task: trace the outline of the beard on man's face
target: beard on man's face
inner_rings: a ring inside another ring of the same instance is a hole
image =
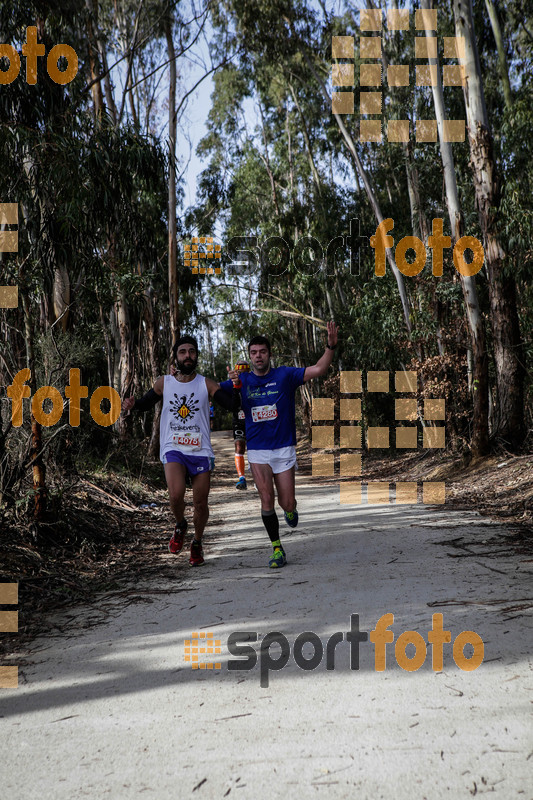
[[[196,357],[193,359],[189,358],[187,355],[183,360],[177,358],[177,365],[180,372],[185,375],[189,375],[195,371],[197,364],[198,358]]]

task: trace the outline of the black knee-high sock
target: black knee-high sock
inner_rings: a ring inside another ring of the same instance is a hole
[[[263,523],[271,541],[272,542],[279,540],[279,522],[278,518],[274,509],[270,511],[262,511],[261,515]]]

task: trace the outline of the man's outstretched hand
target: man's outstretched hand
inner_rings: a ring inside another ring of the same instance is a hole
[[[338,339],[338,332],[339,328],[334,321],[329,321],[327,324],[328,342],[327,340],[328,346],[333,347],[337,345]]]
[[[131,396],[126,398],[122,402],[122,413],[124,413],[124,416],[128,416],[133,408],[135,401],[135,397]]]
[[[238,386],[240,383],[240,379],[239,374],[235,369],[231,369],[228,365],[227,368],[228,378],[231,379],[234,384]]]

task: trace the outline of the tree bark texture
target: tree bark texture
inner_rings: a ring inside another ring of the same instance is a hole
[[[42,455],[42,426],[31,413],[31,436],[30,459],[32,463],[32,469],[34,500],[33,517],[37,523],[43,519],[46,510],[47,500],[46,469]],[[22,301],[24,316],[26,353],[26,364],[31,373],[30,380],[31,394],[34,395],[37,388],[35,374],[35,360],[33,340],[33,330],[29,300],[27,290],[22,290]]]
[[[170,77],[169,82],[169,174],[168,193],[168,269],[169,291],[169,320],[171,340],[171,347],[173,347],[180,335],[179,326],[178,288],[177,267],[176,201],[176,120],[175,116],[177,75],[175,57],[175,50],[172,35],[172,18],[170,12],[165,21],[165,32],[168,55],[170,61],[169,66]]]
[[[516,289],[514,279],[503,272],[503,260],[505,255],[496,230],[498,209],[500,197],[492,146],[492,137],[485,103],[477,45],[474,33],[471,0],[453,0],[456,34],[465,38],[465,76],[464,93],[473,179],[480,222],[483,235],[490,302],[496,377],[497,401],[494,418],[495,424],[494,435],[503,440],[508,447],[515,449],[523,443],[525,434],[524,411],[524,381],[523,348],[520,334],[516,301]]]
[[[460,276],[471,342],[473,379],[472,384],[473,418],[471,446],[473,455],[477,457],[489,453],[488,402],[489,382],[488,377],[488,363],[485,332],[478,296],[475,276],[464,276]],[[437,82],[432,88],[446,191],[446,200],[451,230],[452,247],[463,234],[463,219],[459,198],[452,147],[449,142],[444,141],[443,131],[445,115],[444,101],[438,59],[429,59],[429,65],[436,65]],[[427,9],[432,8],[432,0],[422,0],[421,7]],[[430,32],[426,30],[426,36],[430,38]]]

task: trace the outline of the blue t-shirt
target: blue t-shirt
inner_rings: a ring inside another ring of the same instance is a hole
[[[258,376],[252,372],[239,374],[242,382],[241,397],[242,407],[245,413],[245,421],[247,445],[250,450],[270,450],[296,445],[295,412],[295,391],[303,382],[305,368],[278,367],[270,370],[266,375]],[[231,391],[233,387],[232,380],[222,382],[220,387],[227,391]]]

